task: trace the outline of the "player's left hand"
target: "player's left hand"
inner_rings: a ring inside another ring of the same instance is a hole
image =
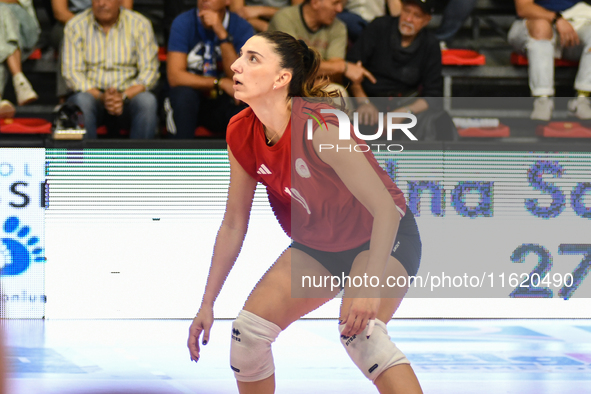
[[[376,319],[377,314],[380,304],[380,297],[373,297],[371,298],[353,298],[346,310],[341,309],[340,324],[346,326],[340,334],[348,337],[361,334],[368,324],[369,320]]]

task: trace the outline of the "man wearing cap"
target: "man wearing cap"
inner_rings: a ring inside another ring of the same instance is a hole
[[[554,103],[551,97],[554,95],[554,58],[564,58],[570,60],[580,60],[579,67],[574,86],[579,96],[568,103],[568,108],[571,114],[581,119],[591,119],[591,103],[589,99],[591,88],[591,5],[578,0],[515,0],[517,14],[521,18],[513,23],[509,32],[508,41],[516,51],[527,53],[529,60],[529,83],[532,96],[536,97],[530,118],[547,121],[551,119]]]
[[[389,112],[407,112],[419,114],[441,110],[434,101],[414,97],[443,97],[443,87],[440,44],[432,33],[425,28],[430,21],[434,6],[434,0],[402,0],[401,12],[399,17],[386,16],[375,19],[366,29],[347,56],[349,62],[360,62],[376,77],[377,83],[366,80],[351,85],[351,90],[357,101],[360,123],[373,125],[378,122],[378,112],[385,110]],[[379,97],[400,98],[390,101],[394,104],[388,108],[377,108],[367,97]],[[417,129],[424,123],[418,116]]]

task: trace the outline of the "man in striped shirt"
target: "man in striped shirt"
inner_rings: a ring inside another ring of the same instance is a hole
[[[76,92],[68,101],[79,106],[84,114],[87,138],[96,138],[96,127],[102,124],[119,128],[130,128],[130,138],[151,138],[155,135],[157,124],[157,102],[155,97],[150,91],[155,85],[159,77],[157,53],[158,48],[150,21],[139,13],[125,9],[121,5],[122,0],[92,0],[92,8],[79,13],[65,25],[62,67],[62,72],[68,87]]]

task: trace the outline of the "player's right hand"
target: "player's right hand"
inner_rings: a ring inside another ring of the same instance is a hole
[[[191,358],[191,360],[197,362],[199,359],[199,354],[200,350],[199,343],[201,333],[203,333],[202,344],[205,345],[209,342],[210,331],[213,323],[213,307],[204,307],[203,304],[197,315],[194,319],[189,330],[188,346]]]

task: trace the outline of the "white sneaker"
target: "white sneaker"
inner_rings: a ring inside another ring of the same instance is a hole
[[[0,103],[0,118],[13,118],[15,113],[15,108],[11,102],[7,100],[1,100]]]
[[[591,100],[587,97],[577,97],[577,98],[570,100],[567,105],[570,115],[576,116],[578,118],[584,120],[591,119]]]
[[[13,83],[18,105],[20,106],[28,104],[38,99],[38,95],[33,89],[30,83],[22,72],[13,76]]]
[[[554,107],[554,102],[552,98],[546,97],[537,97],[534,101],[534,108],[530,116],[531,120],[537,120],[548,121],[552,118],[552,114]]]

